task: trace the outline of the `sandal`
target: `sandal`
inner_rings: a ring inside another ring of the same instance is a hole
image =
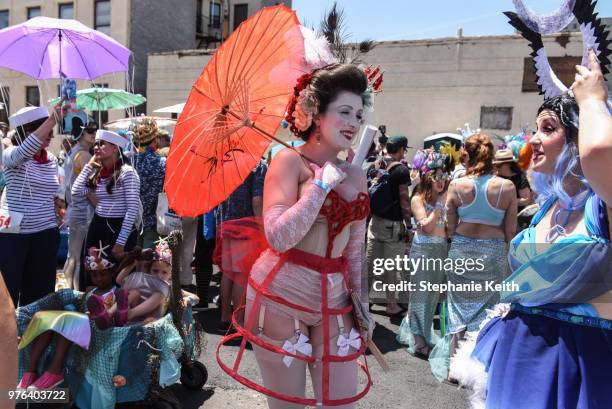
[[[118,327],[122,327],[127,323],[128,319],[128,315],[129,303],[128,298],[129,294],[128,290],[124,289],[116,289],[115,295],[117,306],[115,314],[114,313],[115,325]]]
[[[112,326],[112,321],[109,315],[104,302],[103,298],[95,294],[91,294],[91,295],[87,301],[87,306],[89,313],[90,319],[95,322],[99,329],[104,330]]]

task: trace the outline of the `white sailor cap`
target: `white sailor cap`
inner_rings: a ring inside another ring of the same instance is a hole
[[[36,121],[40,119],[45,119],[49,117],[49,114],[47,108],[43,107],[30,106],[22,108],[9,117],[9,124],[11,128],[15,128]]]
[[[108,142],[118,146],[122,149],[126,147],[128,143],[128,139],[114,132],[106,130],[100,130],[100,129],[96,131],[96,135],[95,140],[97,141],[99,140]]]

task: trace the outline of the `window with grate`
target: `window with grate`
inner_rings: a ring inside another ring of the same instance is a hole
[[[108,111],[92,111],[92,115],[95,121],[97,121],[100,128],[104,124],[108,122]],[[97,88],[108,88],[108,83],[96,83],[92,85]]]
[[[105,34],[110,36],[111,32],[111,4],[110,0],[95,0],[94,19],[94,29],[99,31]]]
[[[10,88],[5,86],[0,88],[0,121],[3,122],[8,123],[8,118],[10,114]]]
[[[28,7],[27,10],[27,18],[28,20],[35,17],[41,16],[41,7],[37,6],[38,7]]]
[[[549,57],[548,59],[552,69],[561,81],[568,87],[574,82],[575,76],[575,66],[581,64],[581,57]],[[533,59],[530,57],[526,57],[524,61],[522,92],[539,92],[536,79],[534,63]]]
[[[489,129],[510,130],[512,126],[513,107],[481,106],[480,124],[480,128],[485,129]]]
[[[8,27],[10,24],[10,19],[9,10],[0,10],[0,29],[2,29]]]
[[[216,2],[210,2],[210,27],[214,29],[220,29],[221,27],[221,4]]]
[[[234,19],[233,30],[236,30],[241,23],[245,21],[248,17],[248,4],[235,4],[234,7]]]
[[[25,91],[26,97],[26,106],[40,106],[40,95],[39,88],[36,86],[26,86],[26,93]]]
[[[72,2],[68,3],[60,3],[58,6],[58,17],[61,19],[74,19],[74,6]]]

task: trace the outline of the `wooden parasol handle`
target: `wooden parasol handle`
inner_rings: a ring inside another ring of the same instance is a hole
[[[379,364],[383,370],[385,372],[389,372],[390,368],[389,364],[382,353],[373,341],[372,339],[368,339],[367,343],[368,347],[372,353],[372,354]]]
[[[261,134],[270,139],[292,150],[308,161],[318,165],[316,161],[313,160],[299,151],[294,147],[290,145],[261,128],[257,126],[254,122],[250,121],[249,125],[244,125],[250,127],[257,131]],[[235,118],[242,121],[245,118],[242,118],[232,111],[230,110],[224,110],[229,114]]]

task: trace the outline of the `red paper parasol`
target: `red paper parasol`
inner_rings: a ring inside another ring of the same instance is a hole
[[[264,9],[243,23],[218,49],[194,84],[176,127],[168,159],[165,185],[170,207],[182,216],[194,216],[207,212],[228,197],[249,175],[271,142],[284,116],[287,105],[297,79],[303,73],[304,41],[295,12],[281,5]]]

